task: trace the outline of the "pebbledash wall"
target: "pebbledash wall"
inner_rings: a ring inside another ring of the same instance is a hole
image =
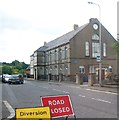
[[[42,46],[33,53],[30,57],[30,67],[31,75],[34,76],[34,79],[48,79],[49,75],[51,81],[52,80],[59,80],[59,77],[62,77],[62,80],[66,80],[75,81],[75,74],[79,74],[83,75],[84,82],[88,80],[88,75],[92,73],[93,74],[95,74],[97,80],[98,80],[99,70],[99,63],[97,60],[97,56],[99,56],[100,47],[99,44],[99,21],[95,18],[91,18],[88,23],[80,27],[77,26],[79,25],[74,25],[74,30],[71,31],[47,43],[44,43],[44,46]],[[117,56],[112,47],[113,43],[117,41],[114,38],[107,30],[102,24],[101,26],[101,42],[102,40],[101,49],[102,62],[101,60],[102,66],[102,79],[105,79],[105,75],[109,72],[111,72],[115,74],[117,73]]]

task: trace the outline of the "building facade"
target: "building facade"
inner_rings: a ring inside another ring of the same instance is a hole
[[[48,43],[46,43],[41,47],[37,50],[34,53],[31,57],[31,70],[33,74],[35,79],[48,79],[48,76],[50,80],[59,80],[59,78],[60,76],[61,78],[60,79],[65,80],[75,81],[75,75],[78,74],[82,74],[83,76],[84,81],[88,81],[88,75],[91,74],[95,74],[97,81],[99,78],[99,61],[98,59],[100,51],[99,27],[99,23],[100,24],[98,20],[94,18],[91,18],[88,23],[80,27],[76,25],[74,25],[74,30],[71,31]],[[117,56],[114,52],[112,46],[112,44],[116,41],[113,37],[106,29],[102,24],[101,26],[101,55],[102,61],[101,59],[102,69],[102,79],[105,79],[105,75],[109,72],[113,72],[115,75],[117,72]]]

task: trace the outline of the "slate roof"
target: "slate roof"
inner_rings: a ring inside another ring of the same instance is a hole
[[[76,30],[73,30],[63,35],[62,36],[55,39],[45,44],[46,45],[39,48],[35,51],[33,52],[40,51],[46,51],[57,47],[67,43],[70,42],[71,39],[78,33],[88,25],[89,24],[86,24],[82,26],[77,28]]]
[[[67,43],[78,33],[89,24],[86,24],[82,26],[77,28],[77,29],[69,32],[60,37],[53,40],[45,44],[47,45],[44,46],[47,46],[46,50],[49,50],[55,48],[59,46]]]
[[[47,47],[45,46],[43,46],[34,51],[35,52],[39,51],[40,52],[46,51]]]

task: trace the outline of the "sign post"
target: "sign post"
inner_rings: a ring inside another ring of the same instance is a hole
[[[38,107],[34,108],[16,108],[15,114],[16,112],[15,117],[16,115],[16,120],[51,120],[50,109],[49,107]]]
[[[69,95],[60,95],[58,96],[43,96],[45,97],[42,96],[41,98],[42,106],[49,106],[50,107],[51,117],[54,118],[66,116],[66,119],[68,115],[69,116],[73,115],[74,116],[73,108],[71,102]]]

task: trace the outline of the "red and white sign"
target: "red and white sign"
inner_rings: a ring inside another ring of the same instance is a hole
[[[60,95],[58,96],[42,96],[41,98],[42,106],[49,106],[50,107],[51,115],[52,118],[57,117],[61,117],[65,116],[74,115],[74,114],[71,102],[69,95]]]

